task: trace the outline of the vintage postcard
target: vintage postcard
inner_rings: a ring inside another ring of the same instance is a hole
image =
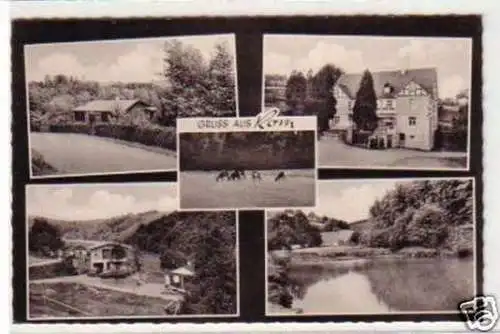
[[[316,189],[316,117],[304,117],[300,118],[280,117],[271,112],[255,117],[196,119],[178,119],[179,165],[179,208],[184,209],[223,209],[285,207],[310,207],[315,205]]]
[[[24,46],[27,97],[31,177],[81,176],[138,172],[176,171],[176,118],[181,117],[216,117],[237,115],[236,60],[234,34],[137,39],[28,45]]]
[[[379,179],[327,180],[318,182],[318,205],[315,209],[266,211],[267,303],[266,315],[381,315],[439,313],[459,314],[458,304],[476,296],[475,186],[473,178],[416,178],[412,179]]]
[[[318,168],[404,169],[409,170],[469,170],[470,125],[470,92],[472,68],[472,38],[416,37],[317,35],[264,35],[263,58],[263,110],[278,109],[282,115],[316,115],[318,119]]]
[[[91,319],[167,317],[216,317],[235,316],[239,315],[238,296],[238,235],[237,216],[235,211],[176,212],[177,192],[175,183],[140,183],[90,184],[30,185],[26,186],[27,210],[27,315],[29,320],[68,319]]]

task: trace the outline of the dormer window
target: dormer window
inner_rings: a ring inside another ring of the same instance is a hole
[[[385,83],[383,89],[383,93],[386,94],[391,94],[393,92],[393,88],[389,83]]]

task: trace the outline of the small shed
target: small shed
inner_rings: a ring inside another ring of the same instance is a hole
[[[167,288],[172,287],[183,290],[185,290],[185,280],[195,276],[195,272],[186,266],[182,267],[172,270],[167,270],[165,273],[165,285]]]

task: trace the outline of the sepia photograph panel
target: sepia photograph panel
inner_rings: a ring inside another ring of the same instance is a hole
[[[318,181],[318,206],[313,209],[266,210],[266,280],[266,314],[278,316],[287,315],[308,315],[403,314],[442,313],[458,314],[458,304],[471,298],[477,293],[476,280],[475,202],[474,178],[431,178],[427,179],[371,179]]]
[[[235,316],[239,315],[238,298],[238,244],[236,211],[212,211],[180,212],[176,210],[177,185],[170,183],[128,183],[124,184],[92,184],[30,185],[26,187],[27,209],[27,312],[29,320],[41,320],[182,317],[214,317]]]
[[[283,131],[233,131],[185,132],[179,133],[179,196],[181,209],[196,209],[221,208],[225,209],[283,207],[310,207],[315,205],[316,189],[316,171],[315,167],[316,155],[316,132],[313,127],[309,130]]]
[[[470,120],[471,111],[469,106],[472,69],[472,38],[322,35],[278,35],[270,34],[263,37],[263,110],[278,109],[281,115],[315,115],[318,119],[318,168],[344,168],[426,170],[469,170]]]
[[[181,117],[228,117],[237,115],[236,45],[234,35],[227,34],[138,39],[25,45],[25,66],[28,107],[29,144],[31,165],[31,178],[138,172],[175,171],[177,167],[176,118]]]

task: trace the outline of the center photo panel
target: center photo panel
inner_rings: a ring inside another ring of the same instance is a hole
[[[314,207],[316,202],[316,122],[316,117],[279,117],[271,110],[256,117],[224,118],[185,118],[177,120],[179,151],[179,206],[180,210],[207,209],[252,209],[302,207]]]

